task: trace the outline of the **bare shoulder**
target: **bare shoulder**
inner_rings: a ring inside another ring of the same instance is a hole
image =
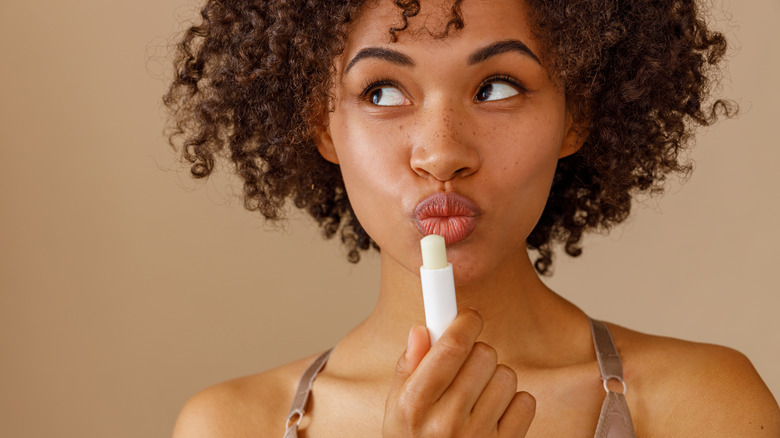
[[[626,396],[639,434],[643,436],[662,436],[667,437],[686,436],[731,437],[735,436],[780,437],[780,408],[767,387],[747,357],[734,349],[716,345],[691,342],[672,338],[648,335],[610,324],[615,342],[623,359],[625,379],[629,388]]]
[[[196,394],[184,405],[176,423],[173,434],[173,438],[209,438],[255,436],[283,437],[285,427],[285,421],[300,377],[308,366],[317,356],[316,354],[291,363],[260,373],[223,382],[210,387]]]

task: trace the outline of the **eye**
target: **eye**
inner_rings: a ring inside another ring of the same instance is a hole
[[[408,100],[398,88],[391,86],[381,86],[383,87],[376,88],[370,91],[367,96],[371,103],[378,106],[401,106],[410,104]]]
[[[475,97],[475,101],[480,102],[495,101],[505,99],[520,94],[516,87],[506,83],[498,82],[492,82],[481,86],[478,91]]]

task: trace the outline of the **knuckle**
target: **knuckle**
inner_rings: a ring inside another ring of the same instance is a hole
[[[470,308],[468,308],[462,311],[463,318],[467,320],[469,326],[475,327],[476,329],[481,330],[483,323],[483,318],[479,312]]]
[[[419,395],[414,391],[405,391],[400,396],[397,403],[397,410],[400,417],[407,423],[413,426],[417,426],[423,423],[424,411],[421,405]]]
[[[492,362],[493,364],[497,363],[497,351],[492,347],[482,342],[476,342],[472,348],[472,354],[477,355],[481,358],[486,362]]]
[[[519,392],[515,395],[514,400],[516,405],[516,409],[520,411],[523,415],[530,416],[534,416],[536,409],[536,400],[530,393],[522,391],[524,392]]]
[[[506,385],[506,387],[517,388],[517,376],[515,372],[508,365],[500,364],[496,366],[496,370],[494,374],[495,378],[500,379],[502,385]]]
[[[455,437],[458,428],[453,420],[443,415],[436,415],[431,420],[428,426],[428,431],[430,432],[430,436],[441,437]]]
[[[405,365],[405,361],[403,356],[401,356],[398,360],[396,364],[396,374],[400,376],[403,376],[407,374]]]
[[[470,352],[472,347],[472,343],[464,337],[456,334],[452,334],[449,336],[445,336],[440,339],[438,343],[443,355],[452,358],[458,358],[458,359],[466,357]]]

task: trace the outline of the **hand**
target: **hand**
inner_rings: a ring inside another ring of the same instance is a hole
[[[535,413],[535,399],[526,392],[516,392],[517,378],[513,370],[502,364],[497,364],[497,352],[485,343],[475,342],[483,326],[481,315],[475,309],[462,310],[432,349],[427,331],[422,325],[413,327],[409,336],[407,349],[399,359],[393,384],[386,402],[383,426],[383,438],[499,437],[525,437]]]

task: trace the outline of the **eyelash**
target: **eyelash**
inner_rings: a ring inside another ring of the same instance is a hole
[[[486,78],[478,85],[477,90],[478,92],[484,86],[494,82],[502,82],[513,86],[523,93],[527,93],[528,89],[519,81],[510,75],[504,74],[496,74]],[[360,98],[366,100],[375,89],[382,87],[392,86],[402,90],[399,84],[395,80],[384,78],[379,78],[375,79],[370,79],[365,82]]]
[[[521,93],[527,93],[528,89],[519,81],[513,77],[509,75],[505,74],[497,74],[489,77],[485,79],[481,82],[477,88],[477,92],[478,91],[490,83],[499,82],[508,84],[513,86],[517,88]]]
[[[367,80],[360,95],[361,99],[367,99],[374,90],[378,88],[388,86],[392,86],[401,89],[398,83],[390,79],[375,79]]]

